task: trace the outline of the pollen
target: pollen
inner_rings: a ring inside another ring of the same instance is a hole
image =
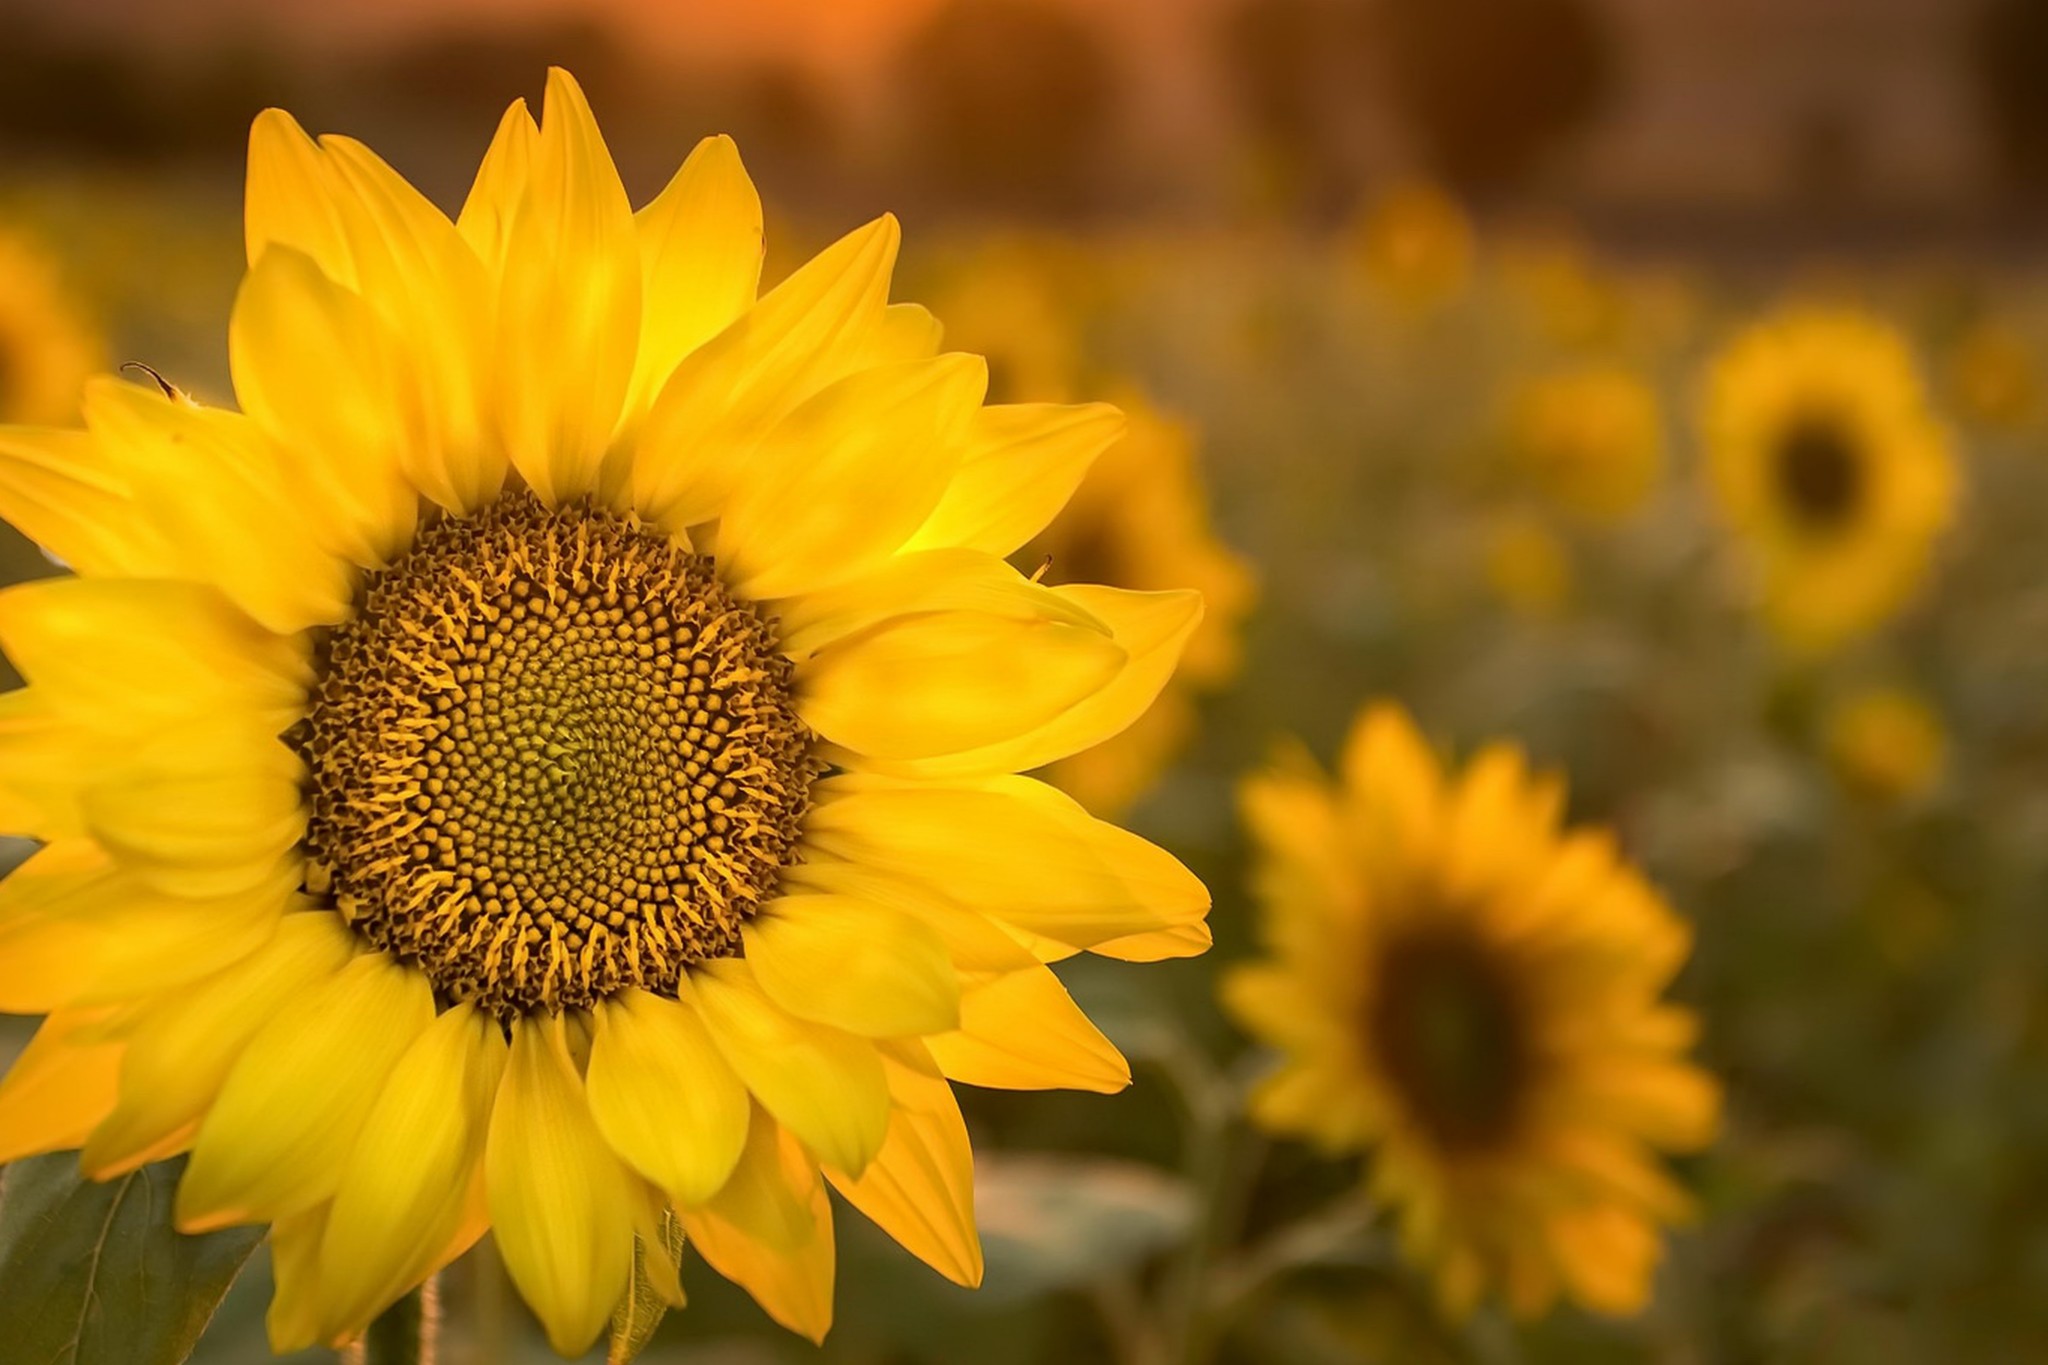
[[[425,528],[405,556],[368,577],[354,616],[331,632],[310,714],[289,736],[310,771],[307,891],[330,900],[367,941],[420,968],[447,1001],[471,1000],[500,1016],[581,1008],[628,986],[673,996],[689,963],[739,954],[740,930],[792,859],[819,762],[792,700],[792,664],[776,650],[773,623],[725,590],[711,561],[636,521],[584,504],[549,510],[523,489],[468,517],[442,519]]]

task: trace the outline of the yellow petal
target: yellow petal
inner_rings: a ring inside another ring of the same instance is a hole
[[[156,389],[109,378],[90,380],[84,396],[84,419],[124,476],[138,506],[158,530],[181,576],[210,583],[267,628],[282,635],[343,619],[353,592],[348,564],[316,542],[317,516],[309,515],[303,489],[293,489],[287,469],[254,423],[243,415],[166,397]]]
[[[633,443],[632,488],[634,506],[644,515],[677,529],[718,517],[753,448],[800,402],[869,361],[868,350],[881,324],[901,231],[893,217],[885,216],[840,240],[778,285],[729,328],[688,355],[663,385]]]
[[[870,352],[874,364],[888,364],[902,361],[927,359],[937,354],[943,341],[943,326],[927,308],[913,303],[888,304]]]
[[[496,405],[507,450],[516,466],[543,501],[557,503],[593,490],[631,379],[642,317],[639,251],[629,201],[582,92],[565,70],[549,71],[540,132],[534,141],[522,194],[508,233],[498,300],[499,351],[494,367]]]
[[[361,955],[316,988],[290,1000],[255,1034],[233,1067],[203,1123],[178,1193],[177,1216],[181,1229],[194,1232],[299,1213],[331,1198],[370,1106],[383,1089],[397,1063],[434,1018],[432,992],[424,976],[377,953]]]
[[[123,1046],[118,1042],[89,1042],[79,1036],[106,1018],[108,1010],[66,1010],[48,1016],[0,1082],[0,1163],[80,1146],[114,1106]]]
[[[150,887],[176,896],[227,897],[264,885],[303,835],[306,820],[297,759],[278,739],[253,739],[244,731],[203,727],[162,735],[83,793],[81,805],[87,833],[121,859],[129,871]]]
[[[775,1322],[820,1344],[830,1329],[836,1257],[830,1203],[818,1168],[795,1138],[757,1107],[750,1125],[745,1151],[730,1181],[706,1207],[682,1214],[687,1238],[718,1272],[747,1290]]]
[[[718,544],[722,567],[737,591],[751,598],[773,598],[831,587],[881,566],[931,512],[957,463],[959,435],[986,388],[986,365],[979,357],[951,354],[925,360],[873,367],[846,377],[805,401],[774,427],[754,453],[719,525]]]
[[[508,249],[511,226],[526,187],[538,130],[523,99],[512,102],[502,117],[457,219],[457,229],[484,265],[488,276],[494,280],[501,274]]]
[[[783,885],[792,892],[819,891],[889,907],[915,918],[938,937],[955,967],[984,973],[1016,970],[1036,964],[1037,959],[1019,941],[1015,933],[930,886],[916,884],[856,863],[822,855],[814,848],[807,848],[804,860],[783,870]]]
[[[958,546],[1007,557],[1033,538],[1066,505],[1095,459],[1121,436],[1127,424],[1121,411],[1104,404],[1073,405],[1025,404],[981,408],[969,428],[959,467],[944,497],[904,548],[910,550]]]
[[[940,785],[845,775],[818,782],[805,838],[822,851],[941,894],[1026,930],[1081,950],[1132,935],[1199,924],[1210,906],[1206,887],[1171,855],[1126,830],[1088,815],[1078,804],[1041,781],[1012,776]]]
[[[1202,955],[1213,946],[1213,934],[1207,921],[1098,942],[1089,951],[1101,956],[1132,962],[1152,962],[1185,958]]]
[[[1043,966],[967,984],[962,993],[960,1030],[922,1040],[947,1077],[963,1083],[1005,1089],[1075,1089],[1114,1094],[1130,1084],[1129,1066],[1115,1046],[1086,1018],[1051,971]]]
[[[332,192],[331,176],[318,147],[289,113],[272,107],[259,113],[251,127],[245,195],[245,238],[247,261],[253,268],[273,244],[281,244],[304,254],[332,279],[346,287],[355,286],[354,258]]]
[[[849,754],[848,763],[861,769],[932,778],[972,777],[1032,770],[1070,756],[1121,733],[1150,706],[1171,677],[1185,646],[1202,619],[1202,598],[1195,592],[1136,592],[1081,584],[1056,587],[1052,592],[1106,624],[1126,660],[1112,679],[1025,733],[982,748],[907,760],[876,754]]]
[[[230,364],[239,405],[304,476],[306,504],[323,510],[321,533],[325,547],[367,568],[384,565],[410,540],[417,522],[418,494],[403,472],[404,424],[389,329],[362,298],[323,274],[311,258],[290,247],[272,244],[244,278],[230,321]]]
[[[211,1105],[249,1040],[289,1003],[308,994],[343,968],[354,949],[354,936],[333,912],[289,913],[265,947],[218,973],[157,999],[140,1010],[125,1031],[130,1040],[122,1066],[120,1099],[85,1147],[81,1165],[95,1178],[108,1179],[183,1146],[180,1135],[188,1133]]]
[[[801,595],[777,604],[782,651],[799,660],[826,646],[898,616],[944,610],[986,613],[1021,620],[1049,620],[1109,634],[1111,627],[1050,589],[1031,581],[1002,559],[974,550],[946,549],[894,555],[874,572],[833,589]]]
[[[972,1288],[981,1284],[983,1258],[974,1218],[973,1158],[967,1130],[951,1090],[926,1049],[914,1042],[888,1044],[883,1053],[894,1108],[887,1141],[867,1170],[856,1180],[828,1168],[824,1173],[841,1195],[912,1253],[955,1282]]]
[[[0,426],[0,517],[58,560],[85,575],[148,575],[162,569],[170,557],[155,535],[145,513],[91,436],[81,432]]]
[[[715,1194],[730,1175],[744,1145],[749,1106],[746,1088],[720,1055],[695,1007],[633,989],[599,1005],[587,1079],[590,1109],[598,1127],[615,1152],[680,1207],[697,1206]]]
[[[596,1128],[567,1048],[560,1017],[526,1016],[514,1021],[510,1058],[491,1123],[485,1159],[496,1241],[511,1277],[544,1326],[551,1344],[563,1356],[581,1355],[603,1329],[629,1282],[634,1232],[632,1187],[628,1173]]]
[[[330,1206],[325,1204],[275,1221],[270,1229],[269,1240],[275,1289],[265,1320],[272,1351],[281,1354],[305,1350],[321,1342],[324,1299],[320,1270],[320,1253]]]
[[[31,687],[0,694],[0,829],[48,842],[83,835],[84,825],[79,803],[81,780],[100,768],[102,755],[120,750],[121,741],[96,737],[55,715],[41,689]]]
[[[1025,619],[976,611],[933,611],[898,617],[829,645],[799,670],[799,711],[821,737],[855,754],[893,761],[930,760],[1012,741],[1040,727],[1106,687],[1126,665],[1125,650],[1098,631],[1048,619]]]
[[[473,1172],[481,1161],[508,1049],[497,1021],[464,1002],[436,1018],[405,1053],[374,1100],[340,1176],[322,1244],[323,1338],[349,1337],[432,1271],[434,1259],[464,1223]]]
[[[795,1018],[766,997],[745,959],[717,959],[700,965],[690,976],[691,993],[722,1055],[761,1104],[824,1159],[849,1172],[863,1170],[884,1139],[889,1114],[886,1083],[872,1043],[840,1030]]]
[[[629,414],[643,413],[682,358],[725,329],[755,303],[763,257],[763,214],[760,200],[731,137],[719,136],[701,140],[661,194],[634,217],[640,252],[643,303],[640,341],[633,380],[625,406]]]
[[[281,860],[270,876],[248,890],[224,897],[189,899],[157,893],[124,872],[104,850],[87,840],[69,840],[45,847],[0,882],[0,1009],[20,1013],[45,1013],[62,1007],[111,1003],[178,986],[213,973],[261,948],[276,930],[300,878],[297,858]]]
[[[745,955],[765,995],[793,1015],[869,1037],[903,1037],[950,1030],[958,1024],[958,983],[943,940],[912,915],[880,904],[834,895],[794,894],[767,903],[743,928]]]
[[[250,714],[275,735],[290,726],[302,709],[311,671],[303,642],[263,631],[212,589],[189,583],[99,579],[58,579],[25,584],[0,592],[0,647],[58,713],[103,731],[147,733],[188,717],[232,712]]]

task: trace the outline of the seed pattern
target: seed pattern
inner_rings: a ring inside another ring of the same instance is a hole
[[[473,1000],[505,1019],[520,1011],[578,1009],[627,986],[673,995],[686,964],[739,953],[739,926],[774,889],[794,850],[819,764],[793,704],[791,663],[776,650],[772,623],[727,592],[709,561],[630,519],[582,504],[549,510],[522,489],[470,517],[442,519],[424,529],[406,556],[370,577],[356,613],[331,633],[311,713],[289,736],[311,771],[307,890],[331,901],[368,941],[421,968],[447,1001]]]

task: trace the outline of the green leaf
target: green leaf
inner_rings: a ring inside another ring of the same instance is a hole
[[[976,1165],[976,1213],[988,1266],[980,1297],[992,1307],[1100,1280],[1137,1264],[1181,1241],[1193,1226],[1196,1205],[1186,1181],[1153,1167],[1109,1159],[991,1153],[978,1157]]]
[[[78,1172],[75,1152],[18,1161],[0,1169],[0,1337],[6,1358],[46,1365],[177,1365],[187,1359],[227,1290],[265,1233],[261,1227],[233,1229],[196,1237],[179,1234],[171,1226],[173,1193],[183,1160],[155,1164],[106,1184],[87,1181]]]
[[[614,1311],[607,1365],[629,1365],[647,1345],[669,1308],[668,1298],[651,1282],[644,1241],[635,1237],[631,1290]],[[684,1242],[683,1227],[673,1211],[664,1209],[660,1234],[667,1248],[670,1265],[680,1265]]]

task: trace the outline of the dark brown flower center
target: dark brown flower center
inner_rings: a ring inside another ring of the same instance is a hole
[[[471,999],[498,1014],[583,1007],[626,986],[673,994],[686,964],[738,952],[739,930],[791,860],[817,766],[770,623],[724,588],[708,560],[631,520],[583,505],[550,510],[521,490],[468,517],[439,519],[398,562],[369,576],[357,613],[332,632],[310,716],[289,736],[311,771],[308,890],[327,895],[365,938],[424,971],[447,1000]]]
[[[1524,999],[1509,964],[1473,931],[1460,925],[1431,925],[1399,933],[1382,946],[1366,1025],[1370,1048],[1420,1128],[1446,1149],[1469,1150],[1491,1147],[1511,1136],[1519,1120],[1533,1066]]]
[[[1834,531],[1853,519],[1864,494],[1865,470],[1851,435],[1835,417],[1809,415],[1794,422],[1782,436],[1777,454],[1776,473],[1780,495],[1801,524],[1816,531]]]

